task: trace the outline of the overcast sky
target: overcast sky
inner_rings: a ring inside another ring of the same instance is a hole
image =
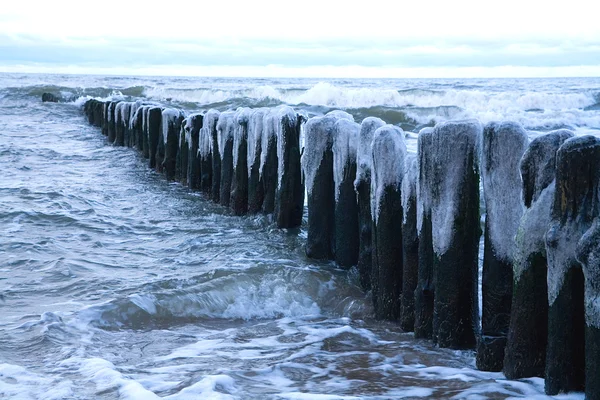
[[[416,0],[412,2],[369,0],[356,1],[302,0],[296,2],[265,0],[243,1],[165,1],[160,6],[131,0],[77,1],[42,1],[10,0],[0,5],[0,71],[20,71],[239,76],[384,76],[388,77],[507,76],[600,76],[600,28],[597,6],[589,0],[573,0],[561,3],[536,0],[473,1],[469,0],[443,1]]]

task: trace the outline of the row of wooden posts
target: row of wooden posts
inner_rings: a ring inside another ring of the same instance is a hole
[[[271,214],[280,229],[301,226],[306,194],[308,211],[306,253],[311,258],[335,261],[342,268],[358,267],[362,287],[372,292],[376,318],[398,321],[404,331],[414,331],[415,337],[431,339],[442,348],[476,349],[478,369],[504,372],[508,379],[544,376],[547,394],[585,390],[587,399],[600,399],[600,140],[591,136],[575,136],[568,130],[554,131],[530,140],[520,124],[504,122],[482,125],[476,120],[445,122],[419,132],[417,155],[407,153],[404,131],[377,118],[367,118],[359,125],[343,110],[310,119],[288,107],[220,112],[214,110],[188,115],[180,110],[136,102],[90,100],[83,106],[90,123],[101,128],[109,143],[137,148],[149,161],[149,166],[230,208],[237,215],[261,212]],[[479,311],[479,245],[482,232],[481,205],[485,203],[483,266],[481,286],[483,310]]]

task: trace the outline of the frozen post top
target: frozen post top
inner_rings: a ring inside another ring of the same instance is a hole
[[[276,140],[276,115],[274,115],[270,109],[263,115],[262,129],[261,146],[261,161],[259,169],[260,176],[262,176],[263,172],[269,153],[270,142],[272,144],[273,140]]]
[[[209,155],[212,151],[212,137],[211,132],[216,126],[219,119],[220,113],[219,111],[213,109],[209,109],[204,116],[202,127],[200,131],[199,147],[198,151],[200,156],[205,157]]]
[[[248,146],[247,153],[248,171],[249,177],[252,173],[252,169],[250,166],[254,165],[256,157],[260,153],[264,116],[267,110],[262,108],[252,110],[250,116],[248,124]]]
[[[166,146],[169,134],[169,126],[172,130],[174,125],[177,121],[177,119],[183,116],[183,112],[180,110],[171,108],[167,108],[162,111],[162,123],[163,141]]]
[[[218,140],[219,153],[222,159],[223,158],[226,144],[228,140],[233,140],[235,127],[235,119],[236,113],[233,111],[227,111],[220,114],[216,127]]]
[[[577,262],[575,256],[577,241],[590,226],[593,219],[599,215],[598,194],[598,177],[600,173],[600,140],[591,136],[574,137],[565,141],[558,151],[556,158],[556,188],[552,210],[552,224],[546,236],[546,243],[548,254],[548,298],[550,307],[557,298],[562,287],[565,276],[570,268]]]
[[[426,178],[432,188],[437,194],[431,198],[433,233],[433,247],[436,255],[442,255],[448,250],[452,239],[459,198],[467,195],[460,190],[464,187],[463,180],[468,172],[468,168],[478,168],[478,147],[479,139],[482,133],[482,125],[476,120],[464,120],[447,122],[435,125],[433,132],[431,154],[433,166],[424,171],[431,176]]]
[[[354,122],[354,117],[350,114],[344,111],[340,110],[334,110],[329,112],[325,115],[327,116],[338,119],[345,119]]]
[[[357,149],[359,133],[361,129],[360,125],[348,119],[339,119],[335,125],[335,136],[332,149],[334,156],[334,180],[336,189],[335,194],[336,201],[339,201],[340,187],[344,179],[344,173],[350,163],[356,162],[357,156]]]
[[[251,112],[250,108],[241,108],[236,111],[235,118],[234,138],[233,153],[233,164],[235,169],[238,162],[239,152],[239,147],[242,140],[247,140],[248,125]]]
[[[528,138],[527,134],[520,124],[510,122],[492,123],[487,124],[483,133],[482,163],[481,167],[486,207],[486,225],[489,230],[489,237],[496,259],[508,262],[512,262],[514,250],[514,237],[517,231],[523,211],[523,206],[521,200],[522,182],[519,167],[520,160],[528,144]]]
[[[306,180],[306,188],[309,196],[312,192],[315,177],[322,160],[324,153],[332,148],[336,119],[330,116],[313,117],[305,124],[305,147],[302,159],[302,163]]]
[[[431,210],[431,201],[430,186],[427,179],[431,177],[431,172],[432,167],[431,158],[433,139],[433,128],[427,127],[422,129],[419,133],[417,145],[417,161],[419,172],[417,183],[417,228],[420,237],[425,214],[430,214]]]
[[[520,167],[524,186],[523,189],[523,195],[525,206],[529,208],[534,201],[539,197],[543,189],[549,186],[555,177],[555,169],[556,153],[558,149],[564,141],[574,136],[573,132],[565,129],[560,129],[549,133],[533,140],[523,156]]]
[[[407,220],[407,216],[411,207],[411,199],[416,199],[417,195],[418,165],[418,158],[413,154],[406,156],[405,173],[401,188],[403,215],[403,223],[406,224]],[[416,210],[411,212],[415,212],[416,216]]]
[[[358,149],[357,150],[357,174],[356,176],[355,187],[359,186],[361,182],[370,179],[372,164],[372,154],[371,150],[374,132],[379,128],[385,125],[384,121],[375,117],[368,117],[363,120],[360,128]]]
[[[277,188],[280,190],[285,170],[284,166],[285,160],[284,152],[288,144],[287,142],[289,139],[284,131],[288,130],[296,132],[298,121],[296,112],[290,106],[280,106],[270,110],[274,117],[275,129],[275,133],[277,137],[278,179],[278,184]]]
[[[581,136],[566,140],[556,154],[556,187],[551,216],[551,224],[546,236],[546,244],[548,264],[548,336],[545,389],[548,396],[563,392],[582,390],[585,384],[585,353],[591,350],[584,346],[586,330],[585,322],[584,278],[580,263],[576,260],[577,245],[580,239],[600,214],[598,194],[600,183],[600,140],[592,136]]]
[[[372,147],[373,167],[371,191],[371,211],[373,220],[377,223],[380,211],[379,208],[381,200],[388,186],[394,187],[399,191],[401,187],[405,167],[406,147],[404,133],[401,128],[389,124],[377,129],[374,134]]]

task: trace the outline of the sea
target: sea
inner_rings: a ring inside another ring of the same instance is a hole
[[[268,215],[233,216],[230,211],[148,169],[146,160],[134,149],[110,146],[98,128],[89,126],[80,109],[87,98],[140,99],[193,111],[288,104],[312,117],[338,108],[350,112],[359,123],[366,116],[377,116],[410,132],[450,119],[477,118],[483,123],[508,119],[522,124],[532,137],[554,129],[569,128],[579,135],[600,135],[600,78],[532,79],[284,79],[10,74],[0,74],[0,379],[0,398],[15,399],[496,399],[514,398],[545,399],[543,378],[507,380],[502,373],[477,371],[473,351],[444,350],[400,330],[397,324],[374,320],[370,294],[360,289],[356,270],[344,271],[332,264],[308,259],[304,252],[306,230],[278,230]],[[41,103],[44,91],[60,95],[65,102]],[[584,399],[581,392],[551,398]]]

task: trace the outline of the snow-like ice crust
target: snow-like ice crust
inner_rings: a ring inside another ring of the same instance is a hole
[[[213,109],[209,109],[205,114],[203,120],[203,125],[200,131],[199,136],[199,143],[198,154],[204,158],[210,154],[213,149],[213,145],[211,133],[211,127],[215,126],[219,119],[220,113],[219,111]]]
[[[122,111],[121,111],[124,106],[125,103],[124,102],[120,102],[116,104],[114,109],[115,123],[118,121],[120,115],[122,118]]]
[[[285,141],[283,136],[284,124],[289,124],[288,129],[295,129],[298,121],[296,112],[290,106],[278,106],[270,111],[274,114],[275,124],[275,128],[277,139],[278,174],[278,189],[281,188],[281,184],[284,170],[284,151],[287,144]]]
[[[526,132],[520,124],[510,122],[491,123],[485,126],[483,137],[481,165],[482,177],[486,207],[486,221],[491,242],[497,258],[506,262],[512,262],[514,251],[514,240],[524,208],[522,201],[522,181],[519,167],[521,158],[528,145],[528,137]]]
[[[235,171],[237,165],[239,154],[239,145],[245,137],[247,141],[247,132],[250,114],[251,114],[251,109],[247,108],[240,108],[236,111],[235,118],[234,136],[233,149],[233,167]]]
[[[351,121],[354,122],[354,117],[350,114],[344,111],[340,110],[332,110],[326,114],[326,116],[333,117],[337,119],[346,119]]]
[[[555,178],[555,169],[556,153],[561,144],[569,138],[574,136],[574,132],[564,129],[560,129],[548,133],[533,140],[523,155],[520,168],[523,176],[529,174],[531,179],[534,183],[533,193],[530,193],[531,199],[525,198],[525,204],[536,201],[537,197],[541,194],[542,190],[548,186]],[[526,197],[526,192],[522,194]]]
[[[431,153],[433,168],[426,172],[433,175],[433,179],[429,182],[435,185],[436,195],[431,197],[431,203],[433,234],[432,242],[434,251],[438,256],[445,254],[451,243],[458,204],[462,195],[460,192],[462,179],[469,173],[466,163],[469,155],[473,155],[473,168],[479,169],[479,151],[478,147],[483,128],[478,120],[463,120],[442,123],[435,126],[433,132]]]
[[[548,263],[548,299],[550,307],[555,302],[564,283],[565,276],[573,264],[577,262],[576,254],[578,242],[591,225],[584,206],[580,205],[575,215],[569,208],[558,219],[552,218],[549,230],[546,234],[546,247]],[[600,140],[591,136],[580,136],[568,139],[562,144],[557,155],[557,163],[560,158],[559,154],[579,152],[584,148],[590,146],[596,146],[600,145]],[[555,192],[552,213],[557,205]],[[570,199],[560,198],[561,202],[569,202]],[[595,193],[595,201],[599,202],[598,193]],[[580,192],[576,195],[582,196]]]
[[[578,244],[577,253],[577,258],[583,266],[585,281],[585,303],[586,325],[600,329],[600,218],[596,218],[590,229],[583,235]]]
[[[168,138],[168,130],[169,124],[174,124],[177,118],[181,115],[181,111],[177,109],[169,108],[165,108],[162,112],[162,124],[163,140],[166,146]]]
[[[261,155],[259,171],[259,175],[262,177],[264,166],[266,162],[268,153],[268,149],[269,143],[276,139],[276,117],[270,109],[263,115],[263,120],[261,140]]]
[[[248,176],[250,177],[252,171],[251,167],[253,164],[258,150],[261,149],[261,144],[263,125],[263,121],[265,114],[269,110],[264,108],[260,108],[251,110],[248,126],[248,133],[247,131],[248,139],[247,157],[248,167]]]
[[[324,154],[333,144],[333,140],[335,132],[335,124],[337,120],[334,116],[329,115],[327,116],[310,118],[305,125],[305,148],[302,157],[302,164],[305,176],[306,189],[309,195],[312,193],[313,186],[317,171],[321,163]]]
[[[357,152],[357,173],[355,183],[355,187],[359,186],[361,182],[368,180],[371,176],[372,162],[372,147],[373,135],[376,130],[386,124],[383,120],[375,117],[367,117],[362,121],[359,136],[359,142]]]
[[[228,140],[233,139],[235,127],[235,121],[236,111],[227,111],[220,114],[217,123],[217,139],[219,150],[220,156],[223,160],[225,147]]]
[[[432,167],[431,161],[433,130],[431,127],[425,127],[419,133],[417,147],[417,160],[418,174],[416,190],[417,190],[417,228],[419,236],[421,233],[425,213],[431,211],[431,200],[430,185],[428,181],[430,177],[427,173]]]
[[[401,188],[401,195],[403,211],[403,223],[406,224],[410,206],[410,198],[417,196],[418,167],[418,160],[416,155],[408,153],[405,160],[405,172]]]
[[[374,133],[372,148],[373,165],[371,185],[371,210],[373,219],[377,224],[380,212],[380,204],[387,187],[392,186],[400,190],[405,170],[406,146],[404,133],[402,129],[396,126],[388,124],[377,129]]]
[[[184,139],[188,146],[191,144],[191,136],[193,125],[192,121],[195,118],[202,115],[201,113],[193,113],[187,116],[182,124],[185,133],[185,137]],[[181,140],[181,134],[180,137],[180,141],[179,145],[181,146],[182,145]]]
[[[336,202],[338,201],[342,182],[344,179],[344,173],[347,165],[351,162],[355,162],[357,158],[357,150],[360,130],[362,126],[346,118],[337,120],[335,127],[335,134],[333,144],[334,168],[335,198]]]
[[[518,282],[523,273],[527,270],[529,265],[527,261],[530,256],[535,253],[546,253],[545,242],[545,236],[551,221],[551,210],[555,192],[555,180],[551,184],[544,188],[538,196],[536,201],[532,203],[530,207],[526,209],[521,219],[520,224],[517,230],[515,241],[515,249],[513,267],[513,273],[514,281]]]

